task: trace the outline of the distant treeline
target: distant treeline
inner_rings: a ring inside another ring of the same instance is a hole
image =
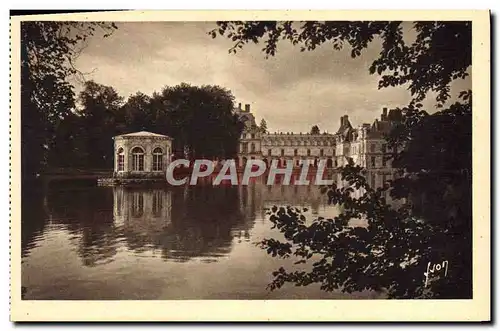
[[[193,86],[184,83],[171,87],[167,86],[149,96],[139,91],[125,99],[112,87],[99,84],[93,81],[86,81],[83,89],[75,99],[75,108],[61,114],[50,114],[44,128],[43,126],[36,128],[26,126],[30,121],[23,122],[23,141],[30,141],[33,137],[30,132],[38,130],[40,135],[48,137],[49,144],[44,146],[47,153],[40,168],[41,172],[48,168],[111,169],[113,165],[113,142],[112,137],[121,134],[139,131],[147,131],[172,136],[174,154],[181,155],[186,152],[188,157],[225,158],[234,157],[237,152],[238,139],[244,126],[233,113],[234,97],[230,91],[217,85]],[[37,112],[25,112],[28,119]]]

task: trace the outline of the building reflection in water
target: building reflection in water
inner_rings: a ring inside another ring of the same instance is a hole
[[[234,237],[249,237],[248,232],[253,224],[252,212],[256,208],[250,206],[246,211],[239,208],[238,188],[234,187],[215,187],[202,185],[170,188],[147,189],[115,187],[113,190],[114,202],[113,210],[115,227],[119,229],[122,234],[128,248],[136,252],[143,252],[147,250],[159,251],[164,259],[170,259],[178,261],[186,261],[192,258],[201,257],[206,261],[213,261],[214,258],[228,254]]]
[[[197,257],[206,262],[211,262],[230,253],[235,243],[252,240],[252,229],[256,221],[267,222],[266,209],[275,205],[286,206],[307,207],[310,211],[309,217],[333,217],[337,212],[336,206],[328,206],[327,198],[316,185],[282,185],[279,177],[274,185],[267,185],[265,177],[252,179],[249,186],[212,185],[213,178],[207,178],[197,186],[145,188],[106,187],[73,190],[59,189],[51,191],[43,199],[44,216],[40,211],[39,221],[34,220],[25,212],[23,223],[23,257],[37,247],[37,243],[44,240],[45,233],[64,229],[67,237],[74,246],[84,265],[91,266],[110,262],[123,247],[132,254],[152,253],[170,261],[187,261]],[[308,178],[313,182],[315,178]]]
[[[116,227],[121,227],[133,229],[139,234],[144,233],[149,233],[160,232],[166,229],[172,222],[172,192],[161,189],[129,189],[121,187],[115,187],[113,190],[113,208],[114,222]]]

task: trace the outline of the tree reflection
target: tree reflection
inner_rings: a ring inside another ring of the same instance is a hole
[[[33,209],[34,220],[29,220],[29,226],[23,226],[23,252],[27,253],[40,237],[44,227],[49,227],[51,231],[65,231],[85,266],[94,266],[111,262],[122,246],[134,254],[159,253],[164,260],[181,262],[200,257],[202,261],[216,261],[219,257],[227,255],[231,252],[234,243],[250,241],[252,228],[256,219],[265,219],[265,208],[277,203],[308,207],[316,214],[326,203],[317,186],[299,186],[267,185],[265,176],[251,181],[250,185],[225,185],[213,186],[210,177],[194,186],[174,187],[97,187],[74,189],[61,187],[50,189],[45,196],[38,199],[42,211]],[[30,201],[31,207],[36,205]]]
[[[46,194],[44,199],[45,203],[45,224],[58,231],[62,229],[69,233],[69,238],[76,246],[76,251],[86,266],[93,266],[104,263],[110,262],[117,252],[118,242],[119,235],[114,225],[113,213],[111,207],[113,204],[112,195],[109,190],[101,188],[57,188],[49,190]],[[39,219],[43,217],[39,214]]]
[[[126,188],[118,187],[114,188],[114,208],[115,226],[120,227],[128,248],[136,252],[142,252],[152,249],[161,251],[163,259],[172,259],[178,261],[186,261],[196,257],[216,257],[228,254],[230,250],[235,231],[248,230],[252,225],[253,218],[250,212],[256,208],[254,206],[247,211],[240,208],[240,193],[237,187],[215,187],[208,185],[179,187],[167,189],[162,188],[156,189]]]
[[[23,190],[22,194],[21,205],[21,254],[22,258],[28,256],[29,252],[35,247],[38,240],[44,232],[46,224],[44,215],[45,215],[43,194],[39,191]]]

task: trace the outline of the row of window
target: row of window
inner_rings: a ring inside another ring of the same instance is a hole
[[[387,153],[387,143],[386,145],[385,143],[381,145],[381,151],[383,154]],[[376,144],[371,144],[370,147],[370,151],[371,153],[375,153],[376,151]],[[397,151],[396,147],[395,146],[392,150],[395,154]]]
[[[248,143],[242,143],[241,153],[248,153]],[[256,151],[256,148],[254,143],[251,143],[250,146],[250,152],[253,153]],[[270,156],[272,155],[272,149],[268,149],[268,151],[267,155]],[[294,156],[298,156],[298,149],[294,149]],[[307,149],[307,156],[311,156],[311,150],[309,149]],[[322,149],[320,149],[320,156],[324,156],[324,150]],[[285,150],[283,149],[281,149],[281,156],[284,156],[285,154]]]
[[[244,153],[248,153],[248,148],[249,144],[245,142],[246,143],[242,143],[241,148],[241,152]],[[253,153],[256,151],[256,147],[254,143],[250,143],[250,152]]]
[[[355,154],[359,152],[360,152],[360,148],[357,146],[352,146],[351,150],[351,154]],[[370,144],[370,151],[371,153],[375,153],[376,151],[376,144]],[[386,144],[382,144],[381,147],[381,152],[385,154],[387,151],[387,146]],[[346,149],[344,152],[348,150],[348,148],[346,145]]]
[[[314,141],[311,143],[307,141],[269,141],[265,140],[262,144],[269,146],[269,145],[274,146],[304,146],[308,145],[317,146],[331,146],[334,144],[329,141]],[[254,143],[250,143],[244,142],[242,145],[242,152],[247,154],[248,150],[248,146],[250,146],[250,151],[255,153],[256,148]],[[377,145],[375,144],[370,144],[370,152],[375,153]],[[381,152],[386,154],[387,150],[387,145],[382,143],[381,148]],[[356,154],[360,150],[354,146],[352,148],[352,154]],[[254,134],[252,134],[252,138],[254,138]]]
[[[246,133],[248,134],[243,133],[242,135],[242,139],[246,139],[244,138],[251,139],[255,139],[256,137],[255,133]]]
[[[144,154],[145,154],[143,149],[139,147],[135,147],[131,152],[132,156],[132,171],[144,171]],[[163,150],[158,147],[152,151],[153,157],[153,171],[163,171]],[[118,149],[117,164],[117,171],[124,171],[124,167],[125,157],[123,148]]]
[[[301,141],[293,141],[295,140],[287,141],[282,140],[280,141],[275,140],[267,141],[269,140],[264,140],[264,145],[277,146],[305,146],[309,145],[314,146],[333,146],[334,144],[333,142],[329,141],[305,141],[307,140]]]
[[[376,167],[376,158],[377,157],[373,156],[371,158],[371,165],[372,167]],[[387,159],[384,157],[382,157],[382,165],[384,168],[387,164]]]
[[[317,167],[318,165],[319,160],[317,159],[310,159],[304,160],[298,159],[294,161],[295,160],[288,159],[290,160],[278,159],[278,163],[277,163],[279,167],[284,166],[287,164],[294,164],[295,166],[299,166],[303,164],[308,164]],[[338,166],[337,159],[333,160],[332,158],[328,158],[326,163],[326,167],[329,168],[333,167],[333,165]],[[248,160],[247,160],[246,156],[245,158],[244,156],[239,164],[240,166],[244,166]],[[264,163],[268,166],[270,161],[264,158]],[[256,158],[252,157],[251,157],[252,160]]]
[[[280,152],[281,156],[285,156],[285,150],[283,149],[282,148]],[[324,155],[324,150],[322,149],[320,149],[320,156],[323,157]],[[298,149],[294,149],[294,156],[298,156]],[[311,150],[309,149],[307,149],[307,156],[311,156]],[[268,152],[268,156],[271,156],[272,154],[272,149],[269,149]]]
[[[308,141],[269,141],[265,140],[262,145],[273,146],[305,146],[309,145],[316,146],[333,146],[334,144],[329,141],[313,141],[312,143]],[[376,148],[376,144],[370,144],[370,152],[375,153]],[[385,144],[381,144],[381,152],[386,153],[387,148]],[[244,142],[243,145],[244,152],[248,152],[248,143]],[[360,151],[353,145],[352,153],[354,154]],[[255,143],[250,143],[251,149],[253,153],[255,150]]]
[[[242,146],[242,153],[248,153],[248,143],[243,143]],[[250,150],[253,154],[256,150],[255,146],[252,142],[250,145]],[[383,144],[381,150],[382,148],[382,153],[386,154],[386,144]],[[268,149],[267,153],[268,157],[272,155],[272,149]],[[285,150],[281,148],[280,154],[281,156],[285,156]],[[372,144],[370,150],[371,148],[371,152],[375,152],[375,146],[376,145]],[[298,156],[298,149],[294,149],[294,156]],[[311,150],[307,148],[307,156],[311,156]],[[324,156],[324,150],[320,148],[320,156]],[[375,166],[375,157],[372,157],[372,166]],[[386,161],[384,157],[382,162],[384,167],[386,165]],[[355,154],[357,150],[353,147],[354,154]],[[347,155],[347,150],[345,150],[343,154]],[[346,148],[348,148],[347,145]]]

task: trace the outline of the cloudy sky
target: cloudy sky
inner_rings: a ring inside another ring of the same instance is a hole
[[[230,40],[220,37],[213,39],[206,33],[217,25],[210,22],[128,22],[118,24],[118,28],[111,37],[105,38],[98,36],[91,39],[76,64],[80,71],[89,73],[86,79],[93,79],[99,83],[112,86],[125,98],[139,91],[149,95],[167,85],[175,85],[184,82],[194,85],[220,85],[231,90],[236,99],[236,103],[249,104],[258,122],[265,117],[270,131],[282,131],[307,132],[316,123],[322,131],[337,131],[341,115],[348,114],[353,125],[371,122],[380,115],[382,107],[401,106],[406,105],[409,99],[409,92],[403,88],[377,89],[378,76],[370,75],[367,69],[380,50],[380,43],[375,42],[357,59],[349,58],[350,50],[334,51],[329,44],[310,52],[303,52],[286,42],[279,43],[277,55],[266,60],[260,44],[246,46],[236,54],[229,54],[228,49],[233,45]],[[453,86],[452,93],[471,87],[470,78]],[[432,100],[428,100],[427,105],[433,105]]]

